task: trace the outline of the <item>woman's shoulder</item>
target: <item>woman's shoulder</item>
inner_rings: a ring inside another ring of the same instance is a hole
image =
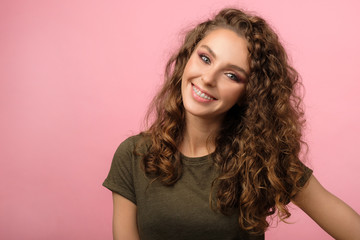
[[[151,142],[150,137],[146,134],[142,132],[141,133],[127,137],[123,142],[121,142],[117,149],[117,152],[133,152],[135,151],[141,153],[145,153],[145,151],[147,151],[149,147]]]

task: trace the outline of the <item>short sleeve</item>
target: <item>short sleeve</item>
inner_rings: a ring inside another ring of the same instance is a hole
[[[102,185],[112,191],[126,198],[135,204],[136,204],[136,198],[134,186],[133,172],[134,154],[133,155],[134,146],[132,138],[128,138],[128,139],[121,143],[117,149],[114,155],[108,175]]]
[[[311,176],[313,172],[313,170],[309,168],[305,165],[302,162],[302,166],[304,170],[304,174],[303,175],[300,179],[298,183],[298,186],[302,187],[305,186],[305,185]]]

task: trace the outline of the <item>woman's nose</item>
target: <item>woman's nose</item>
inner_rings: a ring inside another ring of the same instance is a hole
[[[216,84],[216,72],[211,70],[208,71],[201,75],[203,76],[201,78],[204,83],[205,84],[211,86],[215,86]]]

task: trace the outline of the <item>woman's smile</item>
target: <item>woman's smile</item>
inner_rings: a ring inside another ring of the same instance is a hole
[[[200,102],[211,102],[217,99],[215,98],[204,91],[202,90],[198,87],[191,83],[193,91],[193,95],[194,99]]]

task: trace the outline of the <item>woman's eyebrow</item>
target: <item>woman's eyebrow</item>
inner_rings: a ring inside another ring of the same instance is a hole
[[[241,72],[247,77],[248,77],[248,73],[242,68],[236,65],[231,64],[227,65],[231,68],[233,68],[240,72]],[[214,52],[209,46],[205,45],[201,45],[200,48],[204,48],[208,50],[209,52],[213,57],[214,58],[216,59],[216,54]]]
[[[206,45],[201,45],[200,47],[207,49],[211,55],[215,58],[216,58],[216,55],[210,47]]]
[[[248,77],[248,73],[242,68],[236,65],[231,64],[227,66],[231,67],[229,68],[233,68],[237,70],[238,71],[242,72],[246,77],[247,79]]]

